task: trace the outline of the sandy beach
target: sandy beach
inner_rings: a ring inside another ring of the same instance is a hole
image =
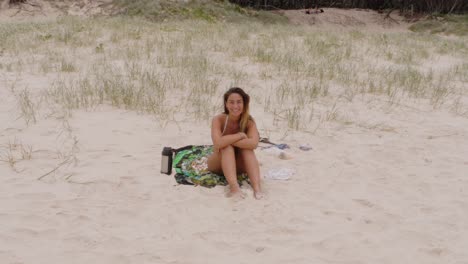
[[[435,263],[468,264],[468,77],[466,37],[425,36],[410,32],[401,25],[390,27],[386,24],[366,31],[367,27],[351,29],[331,24],[332,18],[323,19],[330,31],[314,28],[314,22],[295,25],[290,37],[276,36],[284,27],[262,29],[261,24],[239,26],[190,23],[145,24],[138,20],[120,21],[105,20],[67,18],[35,23],[31,31],[22,20],[1,20],[2,32],[17,34],[1,43],[0,77],[0,263],[10,264],[29,263],[181,263],[247,263],[292,264],[301,263],[354,264]],[[289,180],[263,179],[264,199],[256,201],[248,184],[241,186],[248,197],[242,200],[225,198],[225,186],[209,188],[176,184],[173,176],[160,174],[161,152],[163,147],[210,144],[210,116],[222,111],[222,93],[233,85],[243,87],[252,96],[251,111],[262,136],[291,147],[284,152],[292,159],[280,159],[277,151],[258,148],[256,152],[262,175],[271,170],[285,168],[295,171]],[[112,97],[104,84],[114,80],[148,93],[138,100]],[[300,66],[286,66],[290,61],[275,62],[276,58],[291,58],[302,52],[310,57]],[[318,94],[302,103],[299,88],[320,85]],[[417,72],[402,81],[388,82],[401,69]],[[144,98],[164,98],[150,111]],[[417,44],[416,50],[398,49],[399,42]],[[418,85],[434,89],[415,93],[406,89]],[[350,10],[348,16],[362,20],[362,11]],[[386,53],[380,53],[374,44],[386,41]],[[317,72],[299,73],[313,62]],[[257,46],[269,49],[273,55],[258,54]],[[449,87],[449,91],[438,97],[439,87]],[[280,54],[275,45],[283,49],[290,45],[292,50]],[[400,54],[413,54],[409,61],[399,58]],[[311,150],[300,150],[300,145],[309,145]],[[180,66],[178,59],[190,53]],[[158,76],[153,79],[144,74],[152,72]],[[268,41],[275,35],[279,42]],[[159,85],[162,90],[149,90]],[[325,68],[336,62],[335,68]],[[231,45],[234,38],[239,45]]]

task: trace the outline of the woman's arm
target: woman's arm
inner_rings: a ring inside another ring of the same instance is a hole
[[[252,120],[250,120],[247,127],[247,138],[245,139],[239,140],[233,143],[232,145],[239,148],[244,149],[252,149],[252,150],[257,148],[259,140],[259,133],[256,126],[255,122]]]
[[[214,147],[214,148],[219,150],[222,149],[227,146],[244,139],[245,137],[246,139],[246,134],[242,133],[240,133],[228,135],[223,136],[222,133],[221,129],[222,125],[221,118],[218,117],[220,116],[215,116],[212,121],[211,134]]]

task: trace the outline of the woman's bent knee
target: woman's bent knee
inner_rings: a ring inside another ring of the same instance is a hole
[[[212,153],[208,158],[207,162],[208,170],[216,173],[222,171],[221,168],[221,158],[219,154],[217,153]]]
[[[254,150],[248,149],[241,149],[240,151],[240,155],[243,156],[248,156],[255,155],[255,154]]]
[[[234,148],[232,145],[229,145],[227,146],[222,149],[221,148],[221,153],[223,153],[230,152],[228,153],[234,152],[235,149]]]

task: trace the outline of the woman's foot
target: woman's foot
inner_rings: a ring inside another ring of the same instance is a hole
[[[244,199],[246,195],[239,189],[235,190],[231,190],[225,195],[229,198],[240,199]]]
[[[263,192],[259,191],[255,192],[254,193],[254,197],[255,199],[260,200],[264,198],[265,196],[265,194]]]

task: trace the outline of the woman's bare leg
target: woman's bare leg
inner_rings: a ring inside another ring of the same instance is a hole
[[[241,194],[239,185],[237,179],[236,163],[235,150],[233,146],[229,145],[221,150],[221,165],[223,173],[229,185],[230,189],[230,191],[229,196],[233,196],[239,194]]]
[[[212,152],[214,153],[208,157],[208,170],[212,172],[220,174],[224,174],[229,184],[230,191],[228,195],[231,196],[238,194],[242,197],[244,197],[240,190],[237,179],[237,172],[246,172],[244,162],[241,156],[241,150],[236,148],[232,146],[228,146],[226,149],[222,149],[227,151]],[[223,161],[226,161],[226,168],[223,167]],[[235,164],[233,169],[232,164]]]
[[[248,176],[252,187],[254,192],[254,197],[257,199],[261,199],[263,196],[260,185],[260,173],[259,164],[257,159],[253,150],[245,149],[240,149],[240,157],[242,160],[242,164],[244,168],[244,169]]]
[[[208,170],[214,173],[219,174],[223,174],[222,168],[221,165],[221,153],[217,151],[214,151],[208,158],[207,164],[208,166]]]

